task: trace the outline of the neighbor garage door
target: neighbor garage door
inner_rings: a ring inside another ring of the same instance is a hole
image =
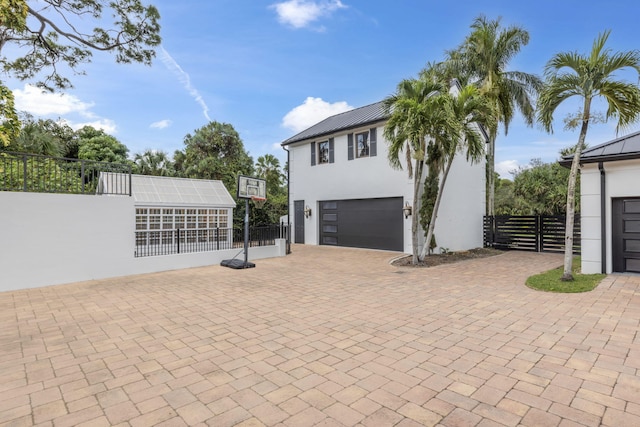
[[[404,247],[403,240],[403,226],[402,197],[395,198],[365,199],[320,201],[320,244],[350,247],[403,251]]]
[[[613,251],[613,268],[614,272],[629,272],[640,273],[640,198],[613,199],[613,231],[612,235]]]

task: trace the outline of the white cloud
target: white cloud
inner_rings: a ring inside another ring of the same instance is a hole
[[[97,129],[101,129],[110,134],[115,134],[117,131],[117,126],[113,120],[101,118],[90,110],[95,104],[82,101],[75,96],[65,93],[53,93],[47,92],[32,85],[26,84],[23,89],[15,89],[14,92],[16,110],[26,112],[35,116],[55,116],[60,119],[59,121],[69,126],[76,131],[84,126],[91,126]],[[64,116],[76,114],[88,121],[78,122],[72,120]]]
[[[511,172],[516,170],[521,166],[517,160],[505,160],[495,164],[495,168],[496,172],[500,175],[500,178],[507,179],[513,179]]]
[[[90,111],[94,104],[83,102],[75,96],[64,93],[53,93],[45,92],[33,85],[26,84],[23,90],[19,89],[14,90],[15,103],[17,111],[25,111],[34,115],[40,116],[53,115],[63,115],[71,113],[78,113],[86,117],[96,117]]]
[[[182,68],[166,50],[160,45],[160,59],[169,70],[174,73],[192,98],[202,107],[203,114],[208,121],[212,121],[211,120],[208,114],[209,109],[203,98],[197,89],[192,85],[189,74],[182,69]]]
[[[171,120],[167,119],[159,121],[158,121],[151,124],[150,127],[150,128],[155,129],[164,129],[170,126],[171,126],[172,122]]]
[[[278,16],[278,21],[283,24],[292,26],[294,28],[303,28],[322,17],[330,15],[335,11],[347,7],[339,0],[320,1],[298,0],[288,0],[283,2],[273,4],[269,7],[275,9]]]
[[[65,119],[61,119],[60,122],[69,126],[74,130],[78,130],[85,126],[90,126],[96,129],[101,129],[106,133],[110,135],[115,135],[117,132],[117,127],[114,121],[107,119],[100,119],[92,121],[84,122],[73,122],[69,120]]]
[[[319,98],[307,97],[303,104],[294,108],[285,115],[282,122],[283,127],[290,129],[296,133],[306,129],[330,116],[354,109],[345,101],[329,103]]]

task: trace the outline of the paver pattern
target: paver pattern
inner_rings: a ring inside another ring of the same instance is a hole
[[[395,254],[387,252],[294,245],[291,256],[257,261],[256,269],[232,270],[217,266],[0,293],[0,425],[22,426],[314,426],[632,426],[640,426],[640,277],[611,275],[593,292],[580,294],[551,294],[530,290],[523,285],[527,276],[561,265],[561,255],[516,252],[427,269],[395,268],[387,263]]]

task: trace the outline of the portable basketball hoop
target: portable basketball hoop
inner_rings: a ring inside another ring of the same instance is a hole
[[[237,259],[223,260],[220,265],[236,269],[254,268],[255,264],[248,261],[249,237],[249,200],[252,200],[256,208],[262,208],[266,202],[266,181],[263,179],[240,175],[238,178],[237,195],[238,199],[245,199],[244,237],[244,261]]]

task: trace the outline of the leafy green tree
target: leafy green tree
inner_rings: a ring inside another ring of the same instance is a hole
[[[271,154],[267,154],[258,158],[255,165],[256,175],[261,178],[266,180],[267,188],[267,200],[264,206],[260,209],[252,209],[251,214],[251,219],[253,224],[275,224],[279,223],[280,217],[287,214],[287,189],[284,182],[285,176],[281,169],[279,160]]]
[[[558,162],[544,163],[539,159],[532,159],[527,167],[520,167],[514,174],[512,190],[515,203],[520,215],[564,215],[566,209],[567,189],[567,184],[570,172],[568,168],[561,166]]]
[[[617,79],[615,73],[623,69],[630,68],[640,75],[640,51],[613,52],[605,47],[610,31],[605,31],[596,38],[588,55],[583,55],[576,52],[565,52],[554,55],[548,62],[545,69],[546,85],[538,100],[538,119],[548,132],[552,132],[553,115],[558,106],[566,100],[575,96],[581,99],[582,107],[573,123],[581,128],[573,157],[567,188],[564,270],[561,280],[572,281],[573,243],[573,231],[575,207],[575,193],[579,164],[589,125],[594,119],[591,111],[592,101],[597,98],[603,99],[608,107],[605,118],[617,118],[617,129],[622,129],[638,120],[640,116],[640,89],[636,84]]]
[[[113,51],[117,63],[130,63],[135,62],[151,65],[155,52],[154,47],[161,45],[159,15],[155,6],[145,5],[139,0],[38,0],[1,0],[0,5],[0,67],[3,73],[23,81],[36,79],[36,86],[49,91],[72,88],[71,81],[59,72],[67,69],[74,74],[82,74],[81,64],[90,62],[93,51]],[[0,145],[7,145],[19,132],[19,121],[11,92],[0,79]],[[11,58],[5,54],[4,47],[10,47]],[[90,31],[91,19],[95,20],[95,27]]]
[[[19,135],[12,140],[10,144],[6,148],[7,151],[22,152],[60,157],[70,157],[69,152],[73,144],[77,144],[77,137],[75,133],[68,125],[56,122],[50,119],[34,119],[31,115],[26,115],[22,120],[22,127]]]
[[[520,51],[529,41],[529,33],[521,27],[513,26],[506,28],[501,28],[500,19],[490,20],[480,15],[471,25],[471,32],[462,44],[455,50],[448,52],[447,66],[454,69],[453,73],[477,85],[481,94],[487,98],[494,108],[495,123],[502,123],[506,135],[516,109],[519,110],[528,125],[532,125],[535,117],[533,99],[542,86],[541,80],[533,74],[508,69],[510,63]],[[499,126],[494,126],[489,129],[489,146],[487,152],[487,215],[494,215],[495,182],[495,146]]]
[[[121,143],[114,137],[103,133],[103,134],[87,138],[80,138],[78,154],[78,159],[83,159],[104,162],[117,163],[124,164],[128,163],[127,155],[129,150],[125,145]]]
[[[174,171],[173,164],[167,152],[148,149],[141,153],[137,153],[134,155],[133,166],[133,172],[137,174],[159,176],[174,176]]]
[[[175,168],[178,175],[184,177],[206,179],[221,180],[231,194],[235,195],[237,188],[237,175],[251,175],[253,171],[253,160],[245,150],[243,143],[239,135],[230,124],[213,121],[194,131],[193,135],[189,134],[185,136],[184,141],[185,146],[184,151],[177,151],[174,155]]]
[[[155,54],[154,48],[160,44],[159,13],[153,5],[146,6],[139,0],[116,0],[107,2],[103,0],[44,0],[38,1],[16,0],[3,0],[0,15],[2,30],[0,34],[0,62],[5,73],[21,80],[30,80],[44,74],[45,78],[35,84],[47,90],[70,88],[72,83],[58,71],[67,69],[76,74],[81,73],[80,64],[90,62],[93,51],[113,51],[117,63],[137,62],[150,65]],[[4,56],[3,48],[12,45],[18,54],[14,59]],[[93,30],[89,30],[89,18],[95,22]]]
[[[20,133],[20,122],[15,107],[15,103],[13,94],[0,80],[0,148],[11,144]]]
[[[514,186],[513,181],[503,178],[497,178],[495,181],[496,185],[495,192],[495,215],[523,215],[523,213],[518,206],[518,201],[515,196],[513,188]]]

